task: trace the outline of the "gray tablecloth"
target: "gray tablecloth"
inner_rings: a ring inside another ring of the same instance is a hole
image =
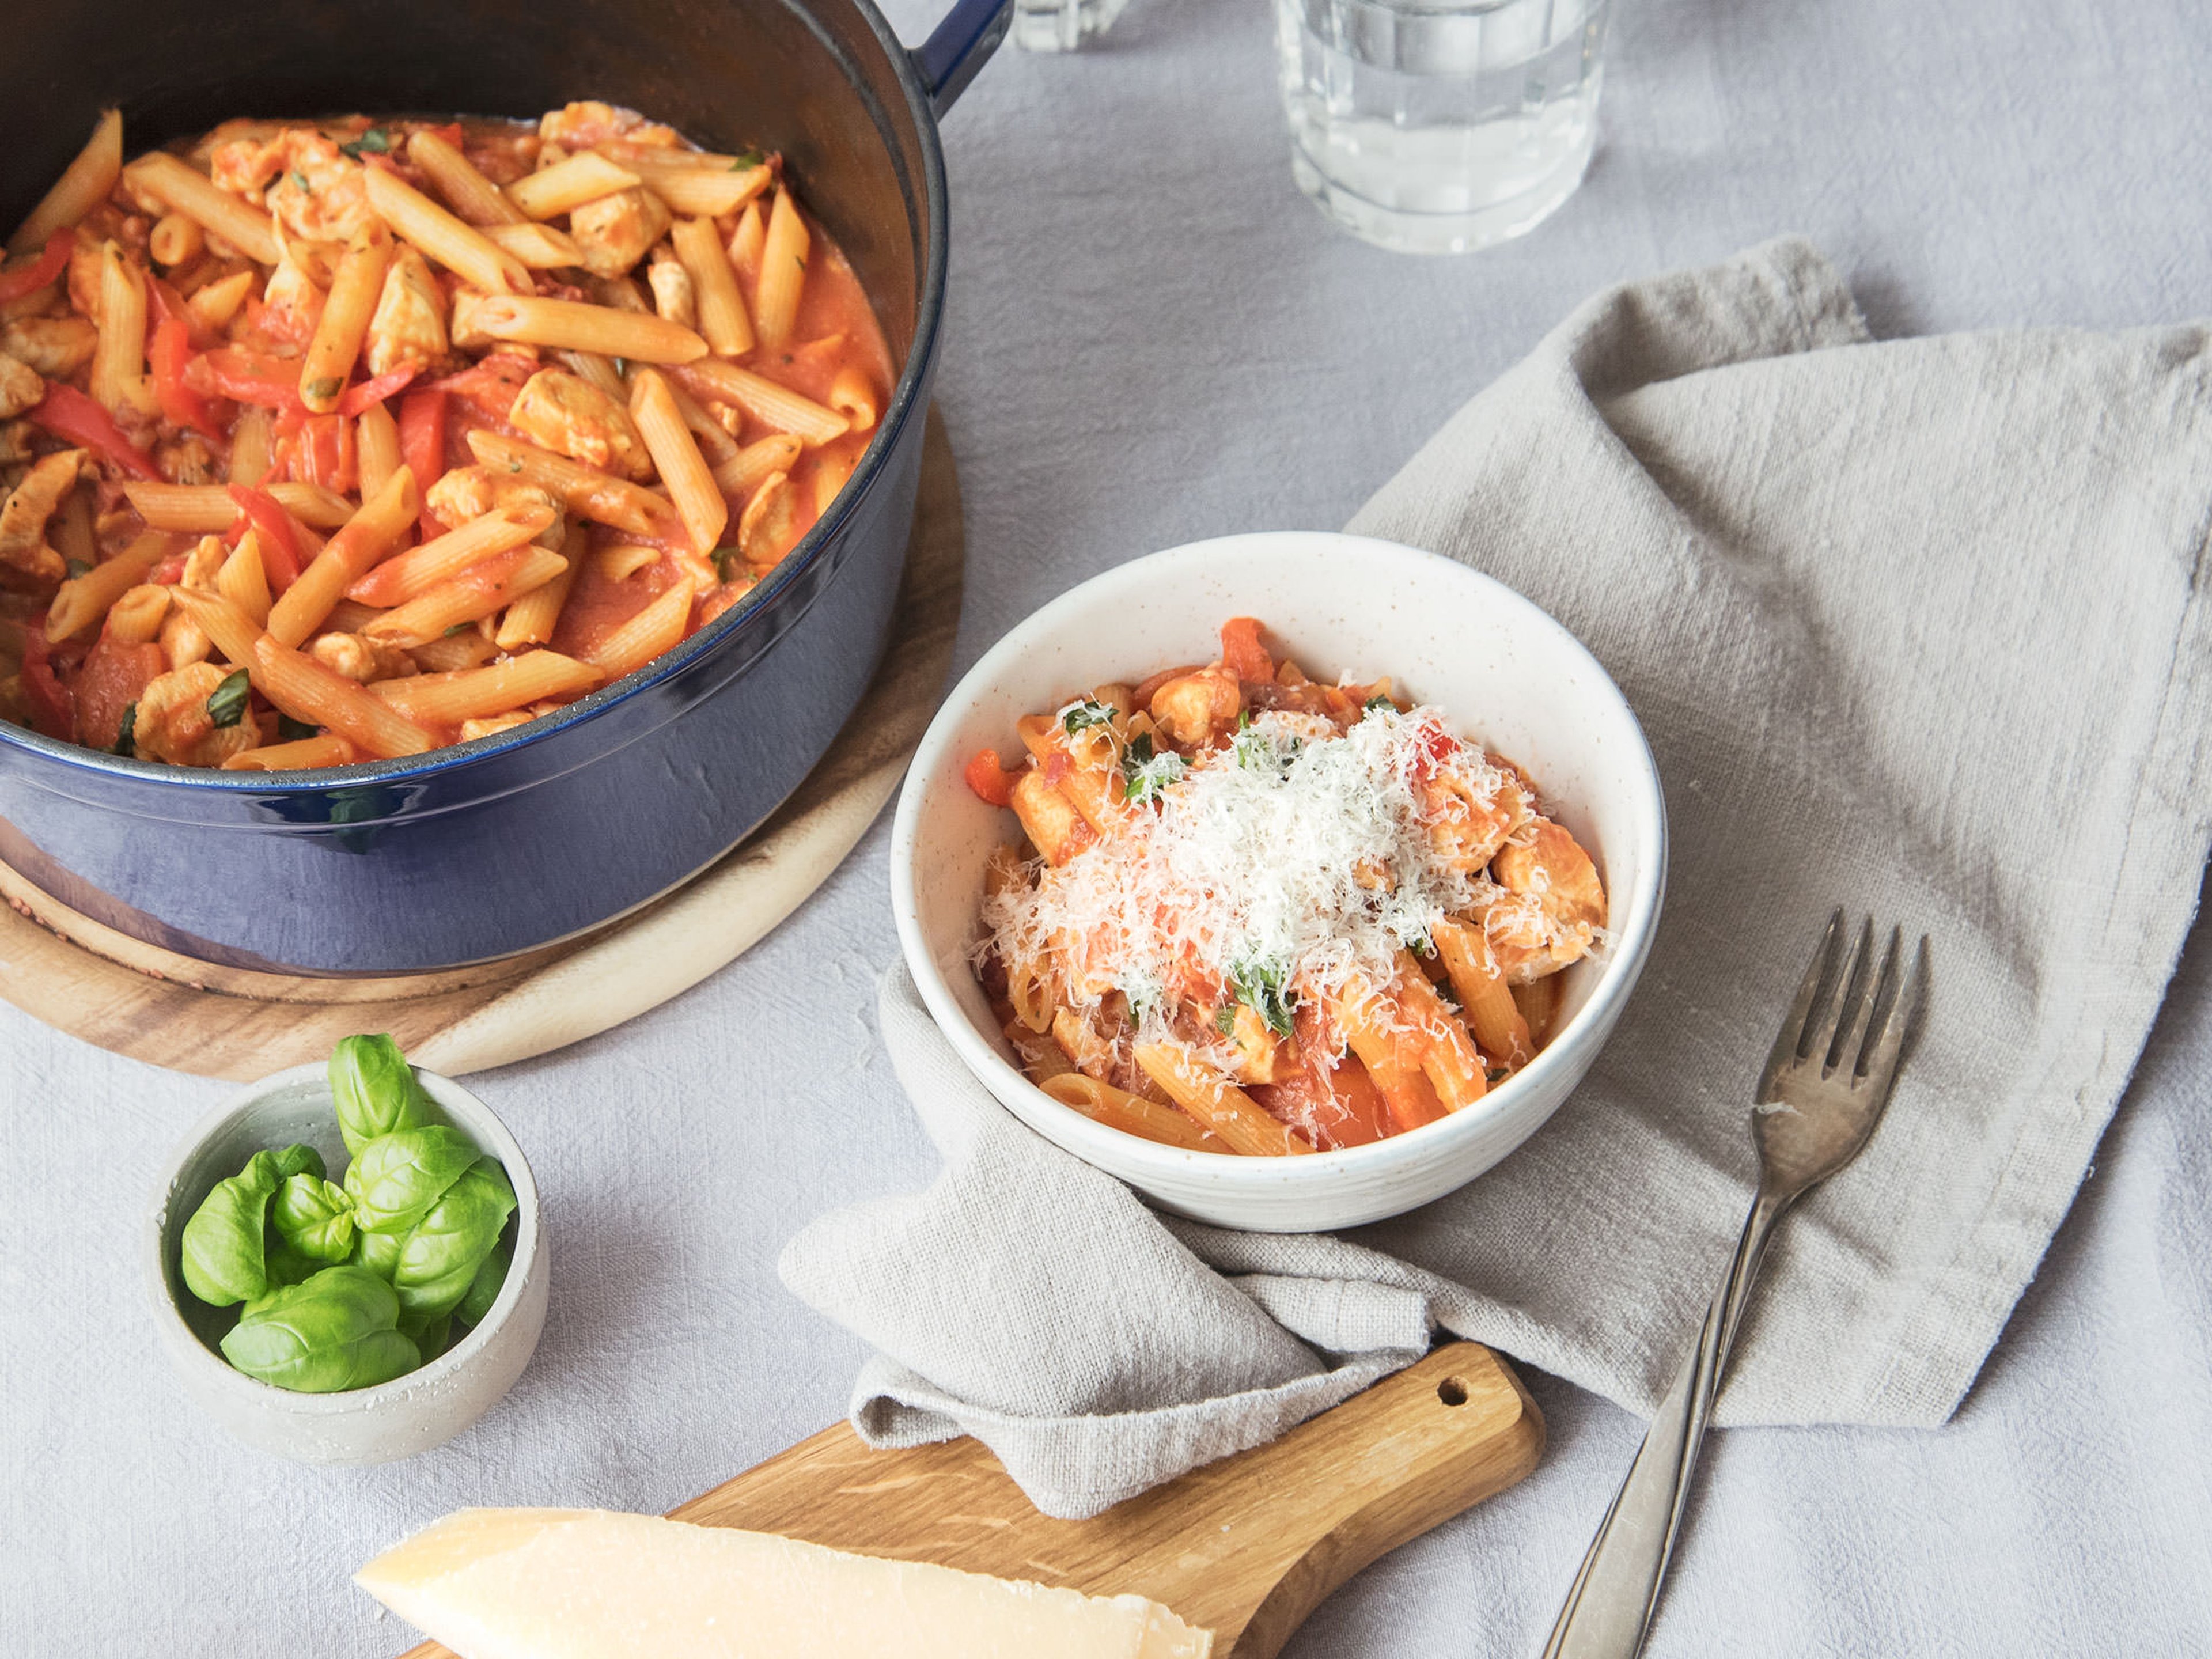
[[[943,401],[964,470],[972,565],[962,659],[1072,581],[1136,552],[1256,525],[1337,526],[1462,402],[1597,287],[1802,229],[1835,256],[1883,334],[2029,323],[2125,327],[2212,312],[2212,209],[2191,165],[2212,136],[2195,68],[2212,52],[2212,17],[2170,0],[1735,4],[1628,0],[1619,21],[1601,155],[1581,196],[1528,241],[1462,261],[1406,260],[1329,231],[1289,186],[1274,100],[1268,14],[1256,0],[1135,0],[1104,51],[1059,61],[1012,56],[991,66],[948,123],[957,246]],[[160,1366],[132,1269],[148,1188],[164,1149],[223,1089],[113,1059],[0,1012],[0,1651],[389,1654],[411,1639],[345,1583],[352,1566],[420,1521],[466,1501],[665,1508],[837,1417],[860,1349],[787,1297],[772,1271],[781,1242],[831,1205],[917,1187],[933,1166],[873,1033],[874,973],[894,953],[880,826],[828,887],[744,961],[678,1002],[584,1047],[479,1080],[532,1156],[551,1226],[557,1276],[544,1346],[508,1401],[447,1449],[381,1471],[303,1472],[230,1444],[184,1401]],[[1942,1431],[1733,1431],[1717,1439],[1652,1654],[2180,1653],[2212,1628],[2212,931],[2203,928],[2077,1209],[1958,1419]],[[1522,1486],[1385,1560],[1322,1607],[1288,1651],[1295,1657],[1532,1653],[1642,1428],[1626,1413],[1537,1376],[1553,1439],[1546,1464]],[[893,15],[917,40],[935,0],[901,0]]]

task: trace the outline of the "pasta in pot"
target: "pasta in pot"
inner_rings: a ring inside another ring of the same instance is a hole
[[[1535,784],[1516,766],[1454,734],[1441,711],[1395,696],[1389,683],[1320,684],[1272,651],[1257,621],[1240,617],[1223,625],[1220,659],[1096,688],[1016,723],[1024,755],[1012,768],[985,749],[965,769],[971,790],[1017,817],[1026,844],[1001,847],[988,866],[975,967],[1007,1039],[1027,1073],[1056,1100],[1114,1128],[1188,1150],[1257,1156],[1305,1155],[1402,1134],[1472,1105],[1533,1060],[1552,1032],[1557,975],[1603,943],[1607,896],[1589,854],[1540,808]]]
[[[54,738],[166,763],[276,771],[403,757],[516,726],[639,668],[741,602],[825,513],[864,453],[895,378],[884,336],[842,253],[800,207],[777,155],[710,154],[634,112],[585,101],[526,123],[487,120],[228,121],[194,143],[128,161],[115,112],[12,237],[0,274],[0,715]]]

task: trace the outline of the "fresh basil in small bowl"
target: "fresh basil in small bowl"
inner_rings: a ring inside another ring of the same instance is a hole
[[[506,1394],[529,1360],[544,1326],[548,1274],[535,1186],[519,1145],[483,1103],[453,1081],[410,1066],[386,1036],[344,1040],[328,1065],[294,1067],[243,1090],[197,1127],[172,1157],[149,1231],[146,1258],[161,1340],[188,1394],[231,1433],[261,1449],[304,1462],[360,1465],[389,1461],[438,1445],[466,1428]]]

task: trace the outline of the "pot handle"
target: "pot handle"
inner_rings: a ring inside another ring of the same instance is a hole
[[[934,112],[940,118],[948,111],[1007,34],[1011,24],[1013,0],[955,0],[952,9],[912,56],[915,68],[930,94]]]

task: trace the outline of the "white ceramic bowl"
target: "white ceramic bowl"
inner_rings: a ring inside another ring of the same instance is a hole
[[[209,1309],[189,1293],[181,1279],[180,1240],[184,1226],[217,1181],[236,1175],[254,1152],[301,1142],[315,1146],[335,1177],[347,1162],[324,1066],[305,1065],[275,1074],[240,1091],[198,1125],[179,1146],[164,1173],[143,1256],[161,1342],[187,1394],[227,1431],[260,1449],[308,1464],[363,1465],[392,1461],[443,1443],[477,1420],[508,1391],[535,1352],[546,1313],[548,1262],[534,1182],[519,1144],[484,1104],[451,1079],[418,1070],[419,1079],[444,1118],[503,1164],[518,1200],[513,1260],[500,1294],[484,1321],[432,1363],[383,1385],[336,1394],[299,1394],[259,1382],[229,1366],[216,1346],[235,1310]]]
[[[925,734],[901,793],[890,850],[893,902],[905,957],[927,1006],[967,1065],[999,1100],[1030,1127],[1175,1212],[1225,1225],[1286,1232],[1346,1227],[1403,1212],[1451,1191],[1497,1164],[1548,1119],[1590,1066],[1617,1021],[1649,951],[1663,894],[1668,848],[1663,799],[1650,750],[1628,705],[1601,666],[1571,634],[1528,600],[1456,562],[1390,543],[1320,532],[1262,532],[1193,544],[1125,563],[1060,596],[1006,635],[956,687]],[[1021,1074],[969,966],[988,853],[1016,833],[1011,815],[979,800],[963,784],[962,768],[978,748],[1015,753],[1014,721],[1100,682],[1139,678],[1167,665],[1215,659],[1220,623],[1249,613],[1315,678],[1390,677],[1399,691],[1445,709],[1455,728],[1528,769],[1547,807],[1595,856],[1609,892],[1611,944],[1564,975],[1561,1029],[1533,1063],[1475,1105],[1421,1129],[1367,1146],[1298,1158],[1243,1158],[1174,1149],[1108,1128],[1043,1094]]]

